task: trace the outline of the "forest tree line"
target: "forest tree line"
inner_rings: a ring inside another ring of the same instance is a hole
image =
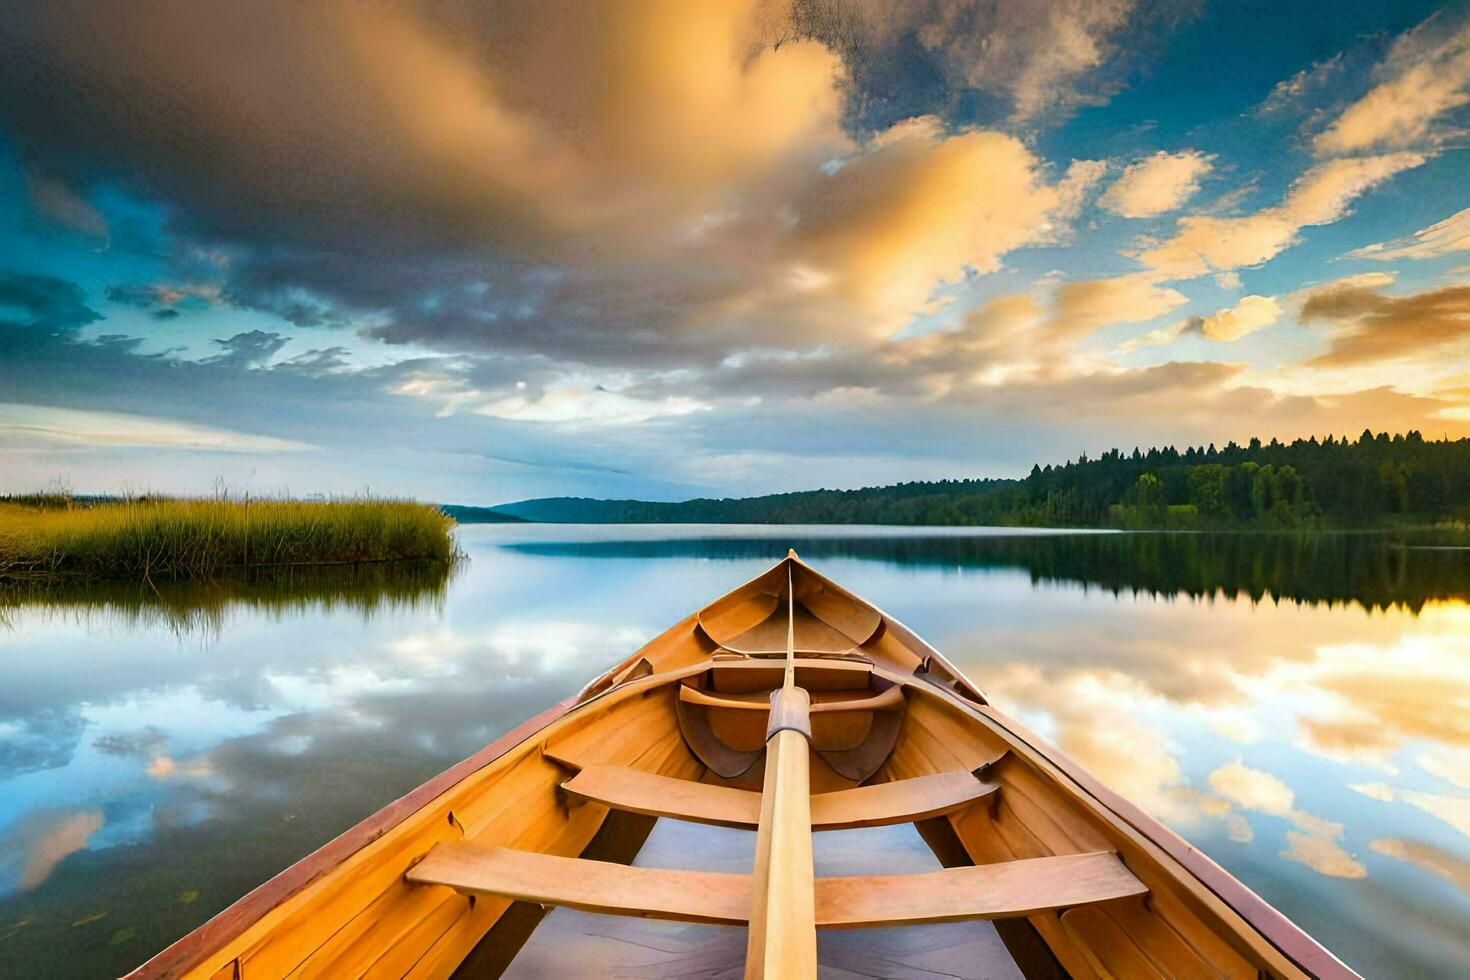
[[[1026,478],[915,482],[854,490],[816,490],[746,498],[698,499],[674,503],[576,498],[547,498],[500,506],[493,510],[532,521],[607,523],[843,523],[1163,528],[1288,528],[1402,526],[1470,521],[1470,439],[1428,441],[1417,431],[1392,435],[1365,430],[1359,438],[1298,439],[1290,443],[1252,439],[1247,445],[1111,450],[1094,459],[1085,455],[1060,465],[1035,466]]]

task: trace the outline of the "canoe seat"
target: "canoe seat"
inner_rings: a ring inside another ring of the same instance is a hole
[[[859,711],[900,711],[906,704],[901,687],[896,685],[876,694],[864,691],[856,696],[839,700],[813,700],[809,708],[811,714]],[[757,692],[745,694],[712,694],[688,685],[680,685],[679,696],[682,702],[712,707],[742,710],[768,711],[770,707],[770,692]]]
[[[815,889],[818,928],[834,929],[1020,917],[1048,911],[1144,895],[1149,889],[1125,867],[1114,852],[1103,851],[1016,860],[907,875],[816,878]]]
[[[410,883],[446,885],[464,894],[489,894],[548,905],[559,905],[596,913],[743,926],[748,920],[751,901],[750,875],[741,874],[653,869],[456,841],[439,843],[405,875]]]
[[[448,886],[464,894],[486,894],[598,913],[741,926],[748,921],[752,896],[750,875],[643,868],[456,841],[439,843],[405,877],[411,883]],[[912,875],[817,878],[814,882],[816,926],[830,929],[1015,917],[1146,894],[1147,890],[1111,851],[1026,859]]]
[[[762,793],[696,782],[618,766],[594,765],[582,769],[576,776],[561,785],[570,795],[620,810],[743,829],[755,829],[759,822]],[[997,785],[979,780],[969,772],[955,771],[811,795],[812,830],[833,830],[911,822],[951,812],[997,791]]]

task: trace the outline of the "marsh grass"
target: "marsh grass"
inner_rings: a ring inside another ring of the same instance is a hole
[[[413,502],[364,499],[318,502],[266,499],[218,499],[198,500],[151,498],[84,503],[20,498],[0,501],[0,580],[35,579],[114,582],[211,581],[241,577],[262,569],[358,564],[415,560],[450,563],[457,557],[451,531],[454,521],[434,507]]]

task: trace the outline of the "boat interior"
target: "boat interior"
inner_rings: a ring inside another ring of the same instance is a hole
[[[304,885],[178,976],[568,976],[589,968],[603,976],[748,976],[1235,977],[1324,975],[1300,955],[1288,955],[1240,912],[1241,903],[1200,881],[1188,863],[1208,860],[1098,791],[988,704],[983,695],[902,625],[813,571],[793,554],[765,574],[689,616],[526,731],[513,746],[458,772],[428,801]]]

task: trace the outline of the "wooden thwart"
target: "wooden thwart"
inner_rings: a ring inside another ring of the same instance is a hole
[[[748,921],[751,896],[749,875],[640,868],[458,841],[438,844],[405,875],[409,882],[447,886],[465,894],[488,894],[606,914],[743,926]]]
[[[587,767],[562,786],[570,795],[620,810],[747,830],[759,824],[761,793],[673,778],[619,766],[596,765]],[[836,830],[904,823],[949,813],[995,792],[996,785],[978,780],[968,772],[955,771],[813,795],[811,799],[812,830]]]
[[[904,709],[905,701],[901,688],[894,686],[880,693],[843,700],[815,701],[810,704],[809,711],[814,714],[860,711],[895,711]],[[679,690],[680,701],[711,707],[741,710],[768,711],[771,706],[767,691],[744,696],[737,694],[713,694],[684,684]]]
[[[1149,891],[1111,851],[1044,857],[949,869],[914,875],[818,878],[815,883],[818,928],[832,929],[1019,917],[1047,911],[1142,895]]]
[[[814,883],[816,927],[821,930],[1013,917],[1143,895],[1148,891],[1111,851],[1036,858],[909,875],[817,878]],[[488,894],[606,914],[743,926],[749,919],[752,895],[750,875],[651,869],[460,842],[441,843],[406,874],[411,883],[449,886],[464,894]]]

